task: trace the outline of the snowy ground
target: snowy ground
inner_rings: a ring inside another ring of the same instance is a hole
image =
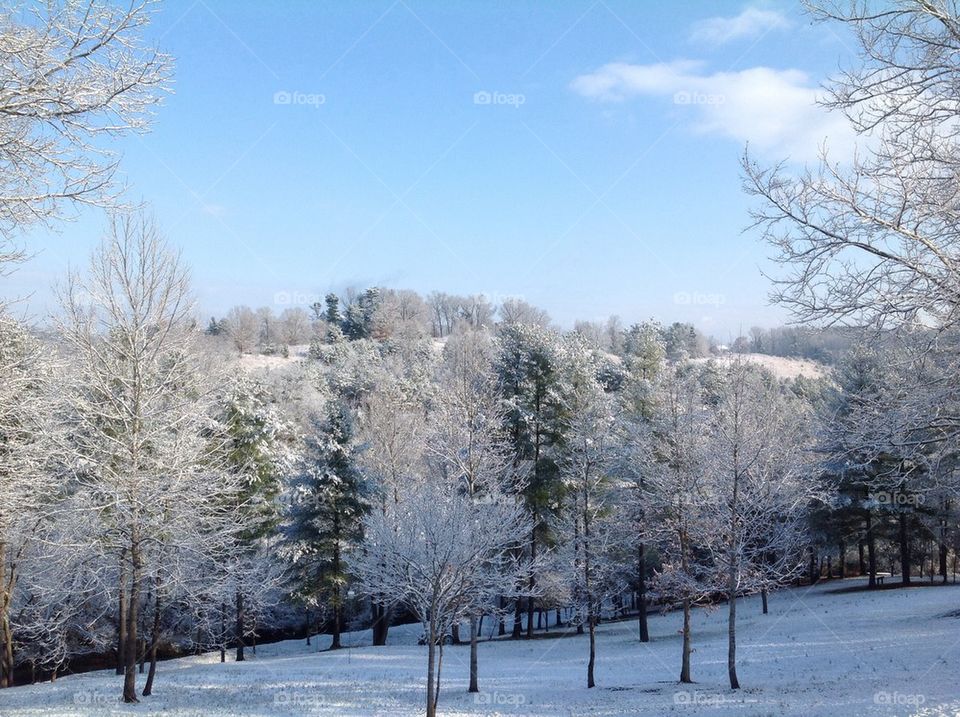
[[[794,379],[802,375],[808,378],[821,378],[827,371],[826,366],[811,360],[799,358],[792,358],[753,353],[738,354],[727,353],[723,355],[697,359],[693,362],[705,362],[711,360],[715,361],[722,366],[726,366],[738,360],[748,361],[762,366],[779,378],[786,379]]]
[[[925,587],[877,592],[831,593],[842,584],[835,580],[817,587],[786,590],[771,597],[769,616],[761,615],[758,598],[739,603],[739,676],[744,689],[734,692],[726,688],[726,609],[696,611],[694,625],[693,685],[679,685],[679,614],[651,617],[652,643],[638,643],[635,622],[609,623],[599,628],[597,688],[585,689],[586,636],[480,644],[481,695],[466,694],[468,647],[446,647],[440,713],[455,715],[797,715],[960,715],[960,618],[948,615],[960,608],[960,586]],[[417,625],[393,629],[387,648],[359,646],[335,652],[317,652],[299,640],[260,647],[255,660],[220,665],[215,654],[160,663],[155,695],[136,707],[117,704],[120,679],[106,672],[64,677],[55,683],[0,691],[1,717],[100,717],[104,715],[174,715],[178,717],[218,715],[410,715],[422,713],[426,647],[416,647]],[[368,639],[366,634],[354,636],[355,644]],[[857,579],[844,581],[844,587],[860,583]]]

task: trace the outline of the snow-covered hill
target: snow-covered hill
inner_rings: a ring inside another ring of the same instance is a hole
[[[960,703],[955,670],[960,646],[960,618],[956,617],[960,586],[919,587],[875,592],[833,593],[842,583],[834,580],[812,588],[789,589],[771,596],[771,614],[762,616],[758,599],[743,600],[739,612],[739,676],[744,689],[734,692],[726,687],[726,609],[696,611],[694,625],[693,685],[679,685],[680,615],[673,613],[651,618],[652,643],[638,643],[635,621],[604,624],[598,632],[597,688],[585,688],[587,638],[583,636],[528,641],[484,642],[480,648],[481,694],[466,694],[468,647],[447,647],[444,655],[441,715],[662,715],[754,716],[959,715]],[[55,683],[0,691],[0,714],[4,717],[78,717],[167,715],[174,717],[313,715],[421,715],[426,648],[417,646],[418,625],[393,629],[388,647],[359,647],[320,653],[298,640],[260,647],[256,658],[242,663],[219,664],[216,653],[160,663],[155,695],[136,705],[119,705],[120,680],[109,671],[65,677]],[[367,643],[366,633],[355,635],[347,644]],[[862,584],[860,578],[842,582],[844,587]]]
[[[792,379],[802,375],[808,378],[818,378],[824,376],[827,370],[825,366],[812,360],[796,358],[791,358],[754,353],[738,354],[727,353],[722,355],[709,358],[695,359],[698,363],[713,360],[722,365],[727,365],[740,358],[761,365],[779,378],[785,378]]]

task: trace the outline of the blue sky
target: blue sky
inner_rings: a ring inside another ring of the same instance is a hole
[[[175,84],[149,135],[123,139],[123,169],[132,197],[149,201],[167,236],[190,262],[201,315],[221,314],[232,304],[287,306],[353,284],[522,297],[547,309],[561,325],[618,314],[626,321],[648,318],[689,321],[724,340],[742,326],[778,324],[787,316],[767,302],[767,248],[747,231],[749,200],[741,193],[738,161],[746,140],[761,159],[810,160],[825,137],[841,149],[847,141],[842,122],[811,106],[819,84],[851,55],[849,42],[803,15],[799,4],[713,2],[368,0],[363,2],[166,0],[149,31],[155,42],[176,57]],[[52,308],[49,287],[71,265],[81,265],[99,237],[104,217],[90,210],[54,233],[34,231],[26,239],[36,256],[5,282],[5,295],[31,295],[25,308],[37,319]]]

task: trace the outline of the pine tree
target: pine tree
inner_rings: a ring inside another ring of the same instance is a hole
[[[362,538],[362,521],[369,509],[364,478],[357,464],[357,445],[354,435],[353,417],[348,407],[341,403],[333,403],[324,420],[315,426],[316,434],[307,440],[302,472],[294,489],[286,550],[296,569],[300,584],[296,596],[310,606],[327,605],[332,619],[332,650],[341,647],[346,587],[350,579],[348,568],[348,556]]]

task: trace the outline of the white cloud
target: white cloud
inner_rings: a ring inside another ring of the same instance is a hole
[[[766,10],[754,7],[747,7],[738,15],[731,17],[714,17],[701,20],[694,24],[690,39],[695,42],[703,42],[714,45],[720,45],[734,40],[759,37],[769,31],[786,29],[790,27],[791,23],[787,17],[781,13],[773,10]]]
[[[772,156],[789,156],[795,160],[802,161],[816,158],[821,145],[826,139],[830,148],[844,155],[850,151],[854,137],[843,115],[828,112],[816,104],[819,89],[806,73],[796,69],[778,70],[760,66],[734,72],[708,72],[702,63],[684,60],[644,65],[611,63],[574,79],[570,88],[584,97],[603,102],[622,102],[635,97],[665,97],[672,101],[676,111],[689,115],[689,125],[694,131],[728,138]]]

